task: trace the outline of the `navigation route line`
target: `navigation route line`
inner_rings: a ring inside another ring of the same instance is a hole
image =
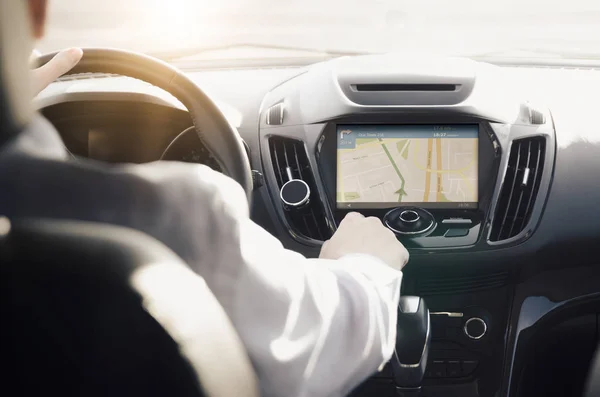
[[[400,189],[396,192],[399,195],[398,202],[401,202],[403,197],[406,193],[404,192],[405,180],[396,164],[391,155],[388,149],[384,143],[382,138],[378,138],[384,150],[394,169],[401,181],[401,185]]]
[[[427,162],[427,166],[424,197],[422,202],[428,202],[430,192],[431,184],[431,169],[432,159],[433,139],[429,137],[428,141]]]
[[[436,139],[436,154],[437,170],[439,171],[443,169],[442,162],[442,150],[441,139],[437,138],[439,139]],[[442,199],[442,191],[443,193],[442,184],[442,176],[440,172],[436,173],[437,179],[437,190],[436,201],[441,203]]]
[[[413,159],[413,162],[416,167],[421,170],[429,173],[454,173],[459,175],[465,183],[466,187],[471,195],[475,193],[472,184],[463,172],[474,165],[475,161],[474,157],[469,163],[469,164],[459,169],[451,170],[434,170],[429,167],[425,168],[417,163],[416,159]],[[416,149],[414,150],[418,151],[420,147],[419,139],[415,139],[415,143]]]

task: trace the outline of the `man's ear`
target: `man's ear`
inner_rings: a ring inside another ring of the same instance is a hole
[[[28,0],[30,17],[33,36],[35,39],[39,39],[43,36],[44,32],[46,16],[47,6],[47,0]]]

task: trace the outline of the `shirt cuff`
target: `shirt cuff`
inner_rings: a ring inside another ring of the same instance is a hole
[[[367,277],[379,286],[387,286],[391,284],[397,284],[401,282],[403,274],[402,272],[393,268],[380,259],[372,255],[366,254],[348,254],[335,261],[332,267],[336,269],[342,269],[347,271],[351,271],[359,272]]]

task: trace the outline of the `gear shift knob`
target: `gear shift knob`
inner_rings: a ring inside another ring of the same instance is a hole
[[[420,392],[421,385],[425,372],[430,341],[431,337],[429,311],[423,299],[415,296],[402,296],[399,303],[398,315],[396,349],[392,361],[392,367],[394,378],[397,388],[397,396],[417,396]]]

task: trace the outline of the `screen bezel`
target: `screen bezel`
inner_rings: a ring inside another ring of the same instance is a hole
[[[477,164],[479,164],[479,156],[480,152],[479,147],[480,131],[480,127],[478,123],[384,123],[353,123],[349,124],[343,123],[339,123],[335,125],[336,135],[336,164],[335,199],[334,208],[338,209],[367,210],[389,210],[400,206],[417,207],[427,209],[443,209],[447,210],[468,209],[477,209],[479,206],[479,179],[480,177],[478,165],[476,171],[477,201],[471,202],[453,202],[449,203],[431,202],[369,202],[337,202],[338,180],[338,166],[339,144],[338,135],[341,128],[352,128],[353,126],[372,127],[400,127],[404,128],[417,126],[424,127],[437,127],[468,126],[475,127],[477,130],[477,147]]]

